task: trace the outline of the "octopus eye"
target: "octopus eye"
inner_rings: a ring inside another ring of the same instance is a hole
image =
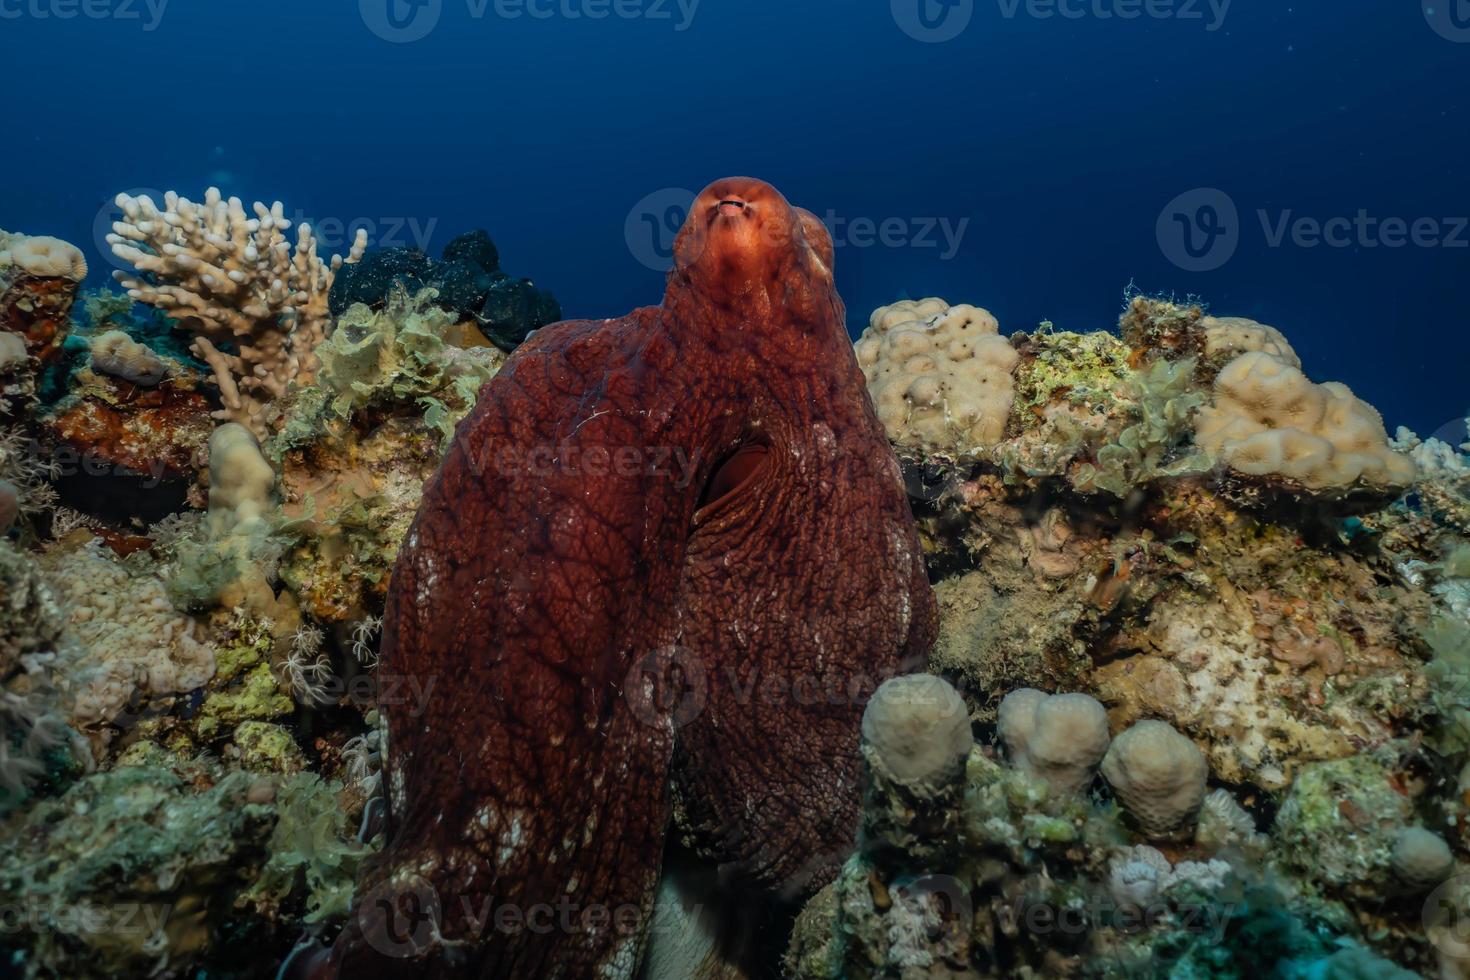
[[[695,516],[700,520],[707,518],[713,512],[739,497],[741,493],[757,483],[759,477],[768,469],[770,462],[770,450],[767,445],[759,443],[746,443],[724,458],[715,468],[700,497]]]

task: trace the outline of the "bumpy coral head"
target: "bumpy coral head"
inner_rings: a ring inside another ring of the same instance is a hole
[[[732,177],[715,181],[696,197],[674,247],[675,268],[669,289],[689,286],[717,298],[731,299],[791,278],[793,274],[806,282],[831,285],[834,250],[830,235],[815,214],[793,206],[773,186],[754,178]]]

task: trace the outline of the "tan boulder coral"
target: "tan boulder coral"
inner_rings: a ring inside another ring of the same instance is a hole
[[[217,188],[209,188],[203,202],[198,204],[169,191],[161,208],[147,196],[118,195],[117,202],[124,215],[107,238],[114,254],[148,276],[115,275],[131,298],[158,308],[195,334],[193,350],[213,371],[224,406],[215,417],[245,425],[261,438],[268,432],[264,409],[294,382],[309,383],[317,367],[314,349],[325,339],[330,324],[329,293],[339,267],[357,261],[366,249],[366,232],[360,229],[347,258],[338,255],[325,262],[317,255],[317,241],[309,225],[299,225],[294,248],[286,235],[291,227],[280,201],[268,208],[257,201],[249,218],[239,198],[224,199]],[[235,346],[235,354],[220,350],[222,342]]]
[[[1215,404],[1200,410],[1196,424],[1196,442],[1233,469],[1250,476],[1283,478],[1314,491],[1365,484],[1377,487],[1405,487],[1414,481],[1416,469],[1411,459],[1392,450],[1380,415],[1340,383],[1313,384],[1295,365],[1263,350],[1247,352],[1229,362],[1214,380]]]
[[[109,330],[91,339],[90,348],[93,369],[102,373],[129,381],[144,387],[153,387],[167,377],[170,369],[169,363],[146,345],[135,341],[125,332],[118,330]]]
[[[1296,368],[1301,368],[1300,359],[1282,332],[1275,328],[1244,317],[1230,316],[1205,316],[1198,322],[1205,335],[1205,352],[1208,357],[1230,359],[1248,352],[1264,352]]]
[[[1395,877],[1412,891],[1426,891],[1444,881],[1453,873],[1455,866],[1453,853],[1443,837],[1421,827],[1407,827],[1400,831],[1393,844],[1390,860]]]
[[[954,688],[942,678],[925,673],[892,678],[879,687],[863,711],[861,748],[868,781],[862,828],[863,850],[884,865],[931,866],[952,852],[964,794],[966,762],[974,745],[967,705]]]
[[[81,252],[73,245],[49,236],[28,236],[0,230],[0,331],[16,334],[22,338],[30,355],[45,363],[52,363],[60,357],[61,345],[70,326],[68,317],[81,281],[87,274],[87,265]]]
[[[85,279],[88,267],[82,252],[75,246],[52,236],[27,236],[0,231],[0,266],[9,266],[28,276],[63,278],[78,281]]]
[[[964,453],[991,448],[1004,437],[1013,397],[1012,371],[1019,357],[1007,339],[998,335],[998,321],[986,310],[967,305],[950,306],[942,300],[935,298],[918,301],[906,301],[876,310],[854,349],[878,414],[895,445],[925,450]]]
[[[1196,819],[1204,800],[1209,770],[1204,756],[1193,742],[1163,721],[1145,720],[1134,725],[1113,741],[1103,761],[1102,771],[1129,816],[1143,834],[1151,840],[1184,839],[1193,833]]]
[[[968,709],[959,694],[944,679],[928,674],[915,674],[890,679],[878,688],[864,711],[861,727],[865,754],[872,765],[887,778],[911,787],[937,787],[958,777],[973,744]]]
[[[1051,695],[1035,689],[1025,688],[1009,693],[998,708],[998,731],[1016,767],[1044,781],[1057,793],[1064,796],[1075,795],[1089,785],[1109,746],[1108,718],[1104,707],[1092,697],[1079,693]]]

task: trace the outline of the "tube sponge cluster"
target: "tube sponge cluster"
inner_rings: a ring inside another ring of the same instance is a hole
[[[215,417],[248,426],[259,437],[266,433],[261,415],[266,403],[282,394],[291,381],[309,382],[315,371],[314,349],[325,337],[330,323],[329,294],[338,269],[361,258],[367,246],[366,232],[360,229],[347,258],[335,255],[326,263],[318,256],[316,240],[308,224],[299,225],[294,248],[285,235],[291,227],[281,203],[254,205],[255,218],[248,217],[239,198],[224,200],[217,188],[210,188],[201,204],[169,192],[161,209],[150,197],[120,194],[116,200],[124,215],[107,238],[114,254],[148,276],[136,277],[120,272],[114,275],[132,299],[155,306],[196,333],[193,351],[212,368],[224,407]],[[237,353],[223,353],[218,344],[233,343]]]
[[[1236,471],[1253,476],[1279,476],[1312,490],[1351,486],[1360,482],[1380,487],[1402,487],[1413,483],[1417,472],[1412,460],[1392,450],[1380,415],[1342,383],[1313,384],[1295,365],[1262,349],[1243,354],[1228,363],[1214,381],[1215,404],[1200,411],[1196,423],[1196,441]]]
[[[1019,357],[1009,341],[998,334],[998,320],[987,311],[970,305],[951,306],[940,298],[906,301],[877,309],[854,349],[878,414],[895,444],[930,451],[966,452],[991,448],[1003,439],[1013,399],[1012,372]]]

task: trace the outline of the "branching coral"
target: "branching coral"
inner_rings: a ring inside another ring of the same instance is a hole
[[[267,432],[264,409],[293,382],[308,383],[316,371],[315,347],[326,337],[330,321],[329,294],[337,270],[345,263],[357,262],[367,247],[366,231],[360,230],[346,259],[334,255],[328,264],[317,256],[317,241],[308,225],[300,224],[294,249],[285,235],[291,227],[281,203],[254,205],[255,218],[248,218],[239,198],[224,200],[217,188],[210,188],[201,204],[168,192],[162,210],[147,196],[118,195],[117,203],[125,215],[108,237],[113,253],[146,275],[136,277],[120,272],[115,275],[133,299],[158,307],[195,334],[194,352],[212,368],[224,407],[216,417],[245,425],[262,438]],[[236,353],[225,353],[220,344],[233,344]]]

